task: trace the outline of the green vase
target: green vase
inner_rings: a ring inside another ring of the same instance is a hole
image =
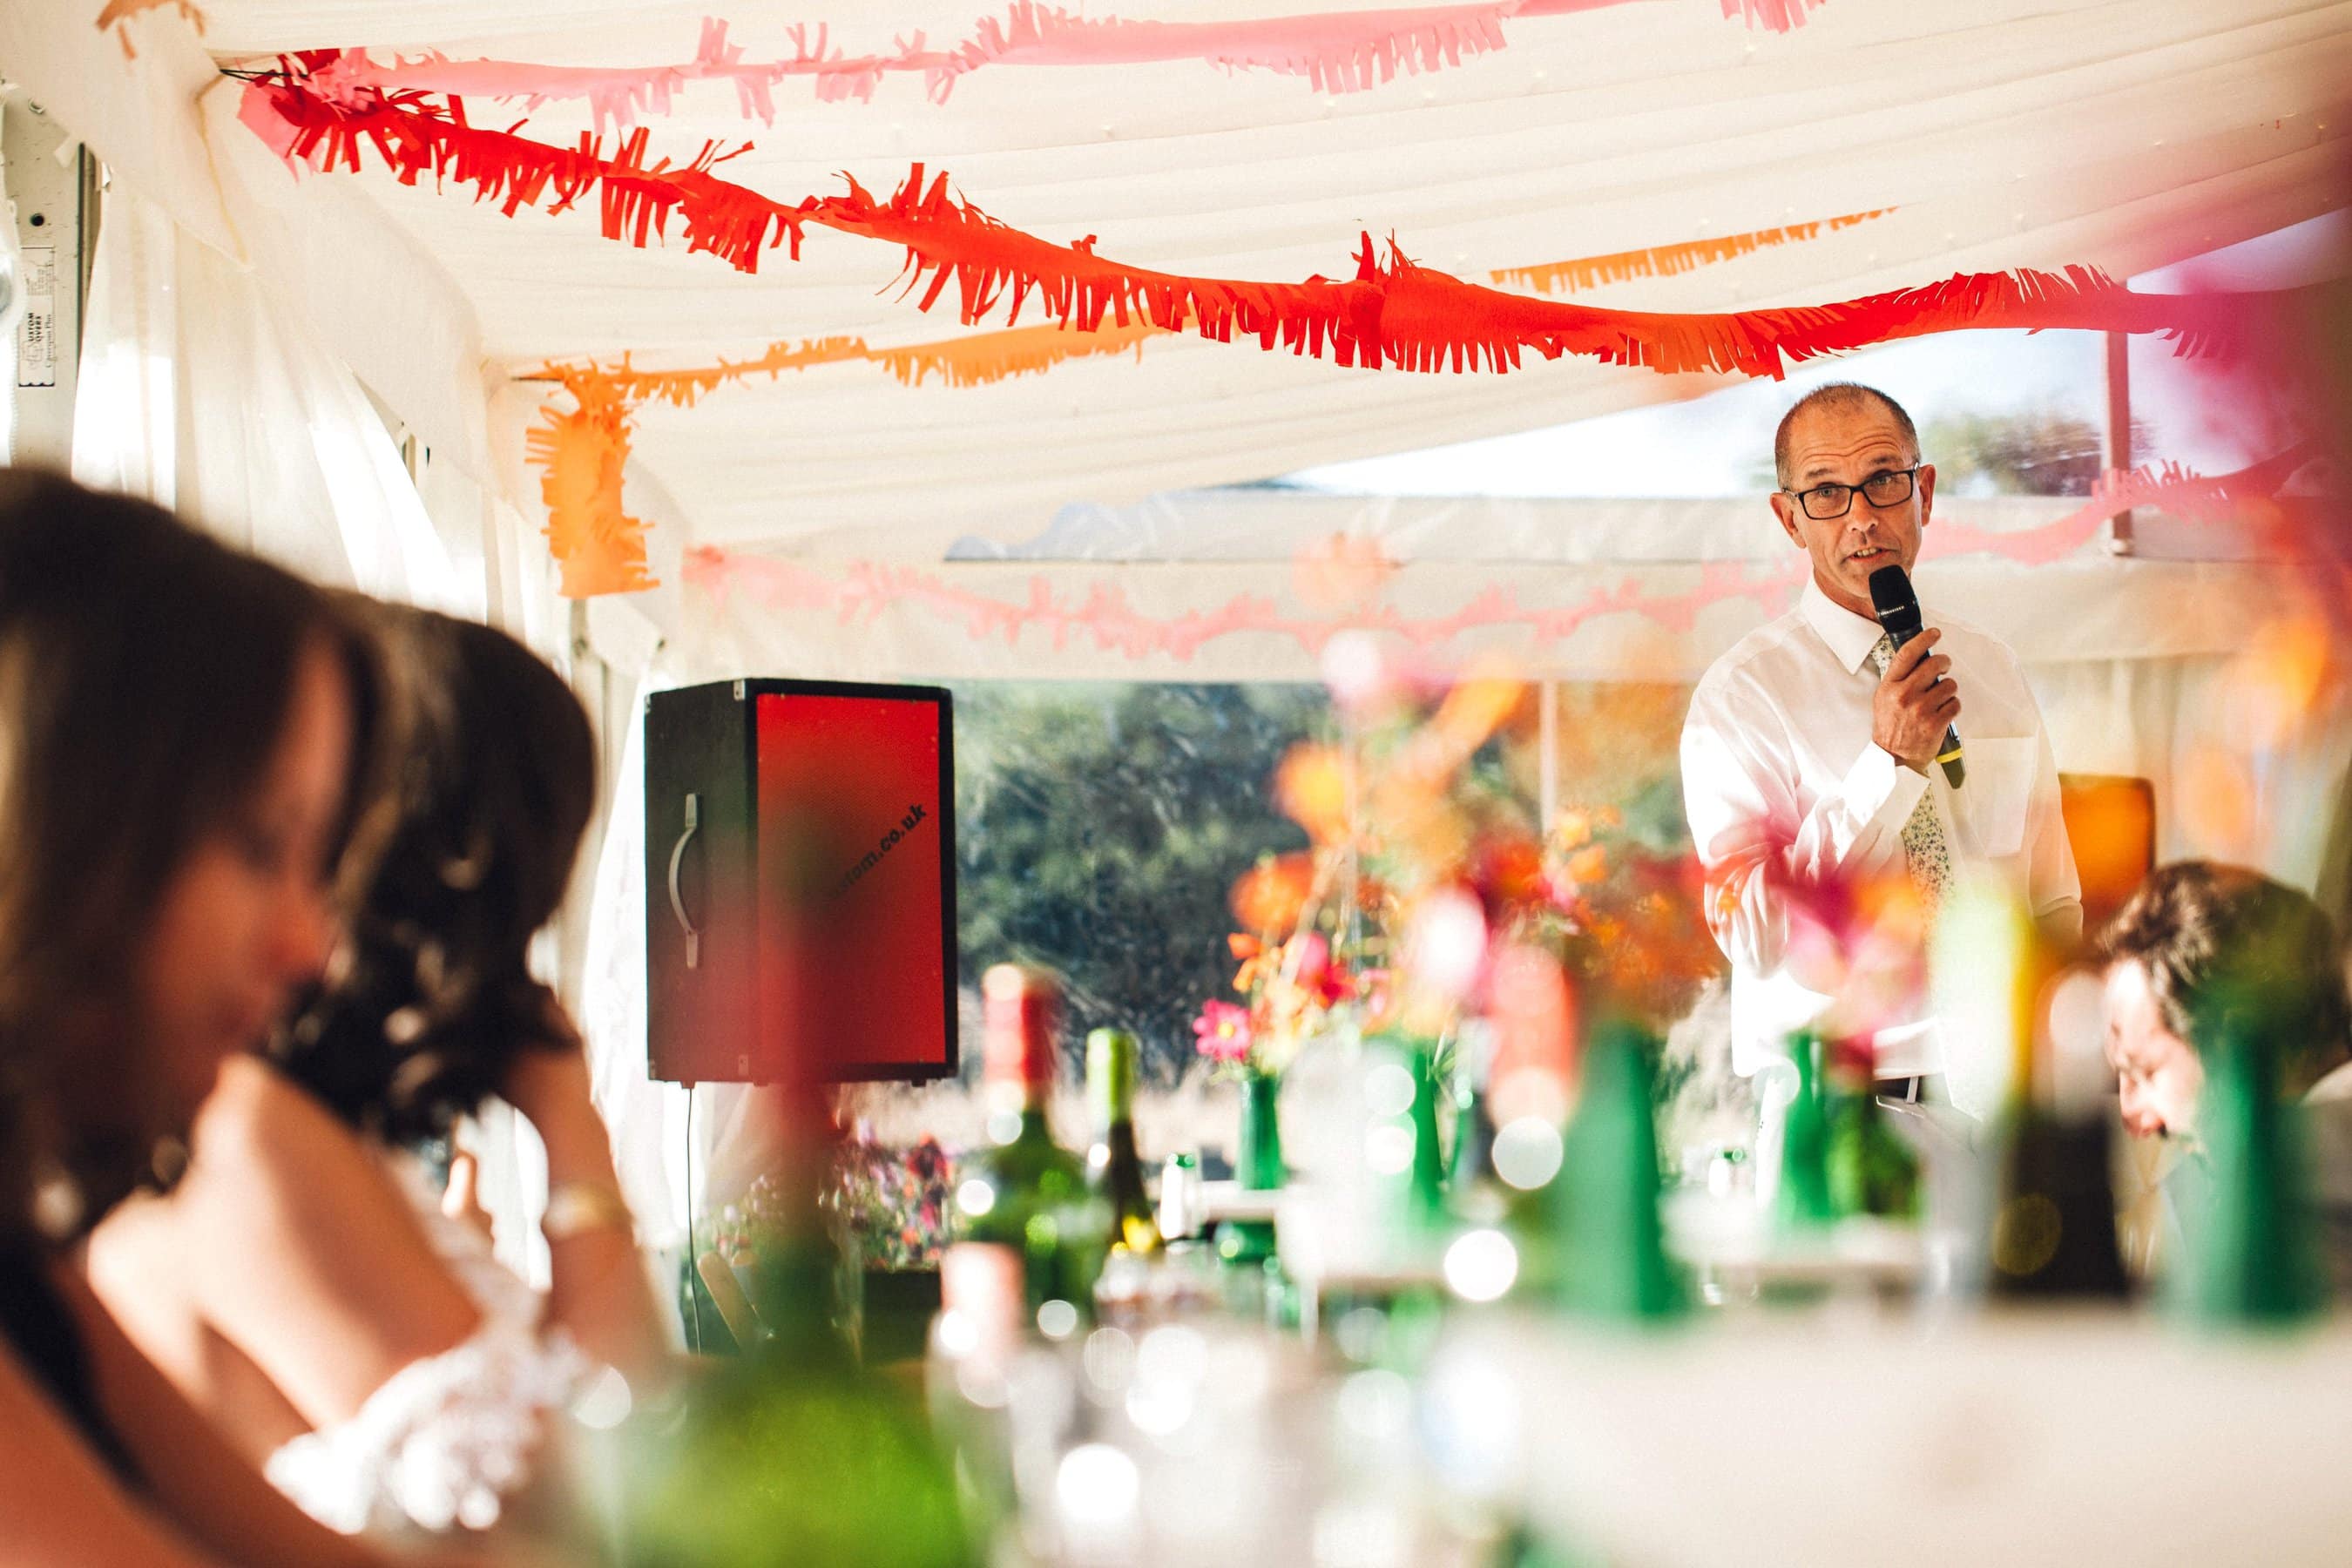
[[[1277,1111],[1279,1078],[1272,1073],[1252,1072],[1241,1079],[1240,1115],[1234,1163],[1237,1184],[1243,1190],[1264,1191],[1283,1187],[1286,1176]]]
[[[1781,1167],[1777,1194],[1777,1215],[1783,1228],[1826,1225],[1836,1217],[1829,1171],[1830,1129],[1824,1113],[1822,1078],[1822,1041],[1812,1034],[1802,1031],[1790,1038],[1790,1054],[1797,1069],[1798,1085],[1786,1113],[1781,1145]]]
[[[1444,1207],[1444,1163],[1440,1146],[1437,1106],[1444,1089],[1439,1078],[1435,1050],[1418,1045],[1412,1055],[1415,1091],[1412,1115],[1415,1151],[1412,1188],[1414,1217],[1426,1224],[1439,1218]]]
[[[2173,1272],[2171,1287],[2176,1307],[2193,1321],[2220,1325],[2283,1326],[2315,1319],[2328,1308],[2328,1287],[2321,1255],[2302,1125],[2297,1109],[2280,1103],[2277,1040],[2234,1016],[2207,1033],[2203,1055],[2208,1074],[2198,1120],[2205,1152],[2200,1200],[2182,1205],[2187,1254]]]
[[[1660,1174],[1654,1116],[1652,1052],[1655,1042],[1630,1025],[1610,1020],[1596,1029],[1587,1047],[1579,1102],[1565,1133],[1561,1170],[1548,1192],[1557,1275],[1552,1292],[1559,1308],[1580,1316],[1630,1321],[1654,1321],[1676,1318],[1688,1308],[1683,1280],[1665,1254],[1659,1205]]]

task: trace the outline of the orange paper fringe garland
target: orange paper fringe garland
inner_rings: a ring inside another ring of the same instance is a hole
[[[562,595],[575,599],[658,585],[646,574],[644,524],[625,512],[622,488],[634,409],[656,398],[687,408],[723,384],[821,364],[862,362],[882,364],[910,387],[935,374],[950,387],[971,386],[1043,370],[1067,359],[1135,348],[1160,329],[1138,323],[1094,334],[1050,327],[1022,328],[877,351],[854,337],[775,344],[756,359],[674,371],[640,371],[628,366],[547,366],[545,374],[562,383],[576,405],[570,412],[547,405],[527,435],[527,458],[541,470],[551,550],[562,569]]]
[[[634,132],[608,159],[593,137],[568,150],[467,124],[460,105],[427,106],[420,95],[361,92],[351,104],[331,102],[289,79],[249,87],[244,118],[289,155],[328,168],[359,165],[362,142],[373,146],[404,184],[425,174],[471,184],[510,215],[526,205],[559,211],[597,195],[605,236],[646,247],[678,220],[690,250],[709,250],[750,271],[771,246],[797,247],[810,223],[901,246],[908,291],[927,310],[954,283],[962,321],[975,324],[1003,304],[1012,323],[1033,300],[1050,319],[1087,331],[1138,321],[1227,342],[1238,334],[1343,365],[1421,372],[1517,369],[1529,354],[1552,360],[1569,353],[1666,372],[1725,372],[1780,377],[1790,363],[1899,338],[1967,328],[2068,329],[2165,334],[2184,353],[2205,352],[2226,339],[2244,296],[2140,296],[2092,268],[1958,275],[1941,282],[1821,306],[1685,314],[1606,310],[1492,290],[1412,263],[1393,245],[1384,262],[1364,235],[1353,279],[1281,283],[1189,277],[1124,265],[1094,253],[1092,237],[1062,247],[1007,226],[950,195],[944,175],[927,181],[920,164],[890,197],[877,200],[852,178],[847,195],[782,204],[710,173],[728,155],[710,143],[687,166],[646,162],[647,133]]]
[[[541,470],[541,496],[550,514],[546,535],[561,573],[560,593],[570,599],[631,592],[659,585],[647,571],[644,522],[625,513],[622,502],[623,473],[629,449],[630,406],[609,384],[592,374],[567,383],[576,405],[569,412],[546,407],[526,435],[526,456]]]
[[[1818,237],[1819,234],[1849,228],[1895,210],[1882,208],[1832,218],[1690,242],[1605,254],[1528,268],[1498,269],[1489,275],[1493,282],[1523,286],[1541,294],[1568,293],[1639,277],[1673,276],[1734,258],[1761,249]]]
[[[101,31],[112,28],[126,58],[136,59],[137,54],[128,25],[133,16],[169,6],[173,8],[201,35],[205,31],[205,16],[192,0],[109,0],[93,25]]]
[[[549,365],[543,374],[570,384],[592,375],[632,405],[658,399],[685,408],[722,384],[825,364],[862,363],[882,365],[903,384],[919,387],[935,377],[950,388],[971,387],[1043,371],[1073,359],[1137,351],[1147,339],[1169,334],[1149,323],[1138,322],[1089,333],[1049,325],[1016,328],[880,349],[870,348],[862,338],[849,337],[772,343],[757,358],[669,371],[639,370],[624,361],[612,368]]]

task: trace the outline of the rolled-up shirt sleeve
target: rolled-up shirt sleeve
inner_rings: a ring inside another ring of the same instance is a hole
[[[1792,742],[1771,701],[1737,669],[1712,671],[1695,692],[1680,742],[1684,795],[1696,852],[1706,873],[1707,922],[1718,944],[1732,962],[1759,972],[1779,966],[1786,942],[1787,914],[1775,887],[1779,882],[1877,873],[1901,864],[1901,830],[1927,786],[1927,780],[1874,743],[1866,743],[1836,787],[1801,810]]]

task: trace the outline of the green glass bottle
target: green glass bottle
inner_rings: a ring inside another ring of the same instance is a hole
[[[1832,1205],[1838,1215],[1911,1220],[1918,1215],[1920,1199],[1920,1168],[1916,1154],[1878,1104],[1869,1052],[1832,1048],[1822,1076],[1828,1137],[1825,1156]]]
[[[1050,977],[1013,964],[991,967],[982,979],[984,1059],[991,1145],[966,1162],[956,1188],[956,1240],[961,1245],[1003,1245],[1022,1255],[1027,1307],[1032,1313],[1051,1300],[1086,1309],[1103,1249],[1103,1227],[1087,1188],[1084,1163],[1053,1140],[1047,1110],[1055,1072],[1060,991]]]
[[[1138,1047],[1133,1034],[1107,1028],[1095,1030],[1088,1036],[1087,1061],[1088,1095],[1097,1133],[1087,1157],[1090,1189],[1109,1217],[1109,1247],[1140,1254],[1159,1251],[1162,1241],[1144,1179],[1132,1119]]]

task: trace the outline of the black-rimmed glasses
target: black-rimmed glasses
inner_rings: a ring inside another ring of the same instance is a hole
[[[1874,508],[1888,508],[1906,502],[1916,490],[1916,477],[1923,464],[1899,469],[1883,470],[1870,476],[1858,487],[1837,483],[1823,484],[1802,491],[1782,491],[1795,499],[1807,517],[1819,521],[1842,518],[1850,511],[1857,488]]]

